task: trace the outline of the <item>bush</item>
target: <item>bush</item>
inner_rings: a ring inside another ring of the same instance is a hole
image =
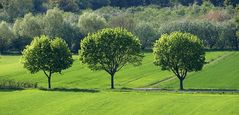
[[[36,82],[34,83],[25,81],[21,81],[9,80],[0,80],[0,89],[17,89],[32,88],[37,88],[37,83]]]

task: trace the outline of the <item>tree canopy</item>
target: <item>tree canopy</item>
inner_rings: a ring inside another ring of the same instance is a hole
[[[82,34],[83,32],[86,36],[88,33],[92,33],[96,32],[101,29],[105,28],[107,25],[106,20],[101,16],[97,14],[89,12],[85,12],[84,15],[83,13],[79,19],[78,26],[80,27]]]
[[[10,46],[9,45],[12,39],[14,39],[14,37],[15,37],[13,33],[10,29],[7,23],[5,22],[1,22],[0,25],[0,52],[1,54],[4,50],[8,49],[6,48]]]

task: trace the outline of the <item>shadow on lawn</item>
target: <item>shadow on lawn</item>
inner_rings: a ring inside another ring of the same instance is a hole
[[[10,89],[4,88],[0,88],[0,92],[11,92],[25,90],[22,88]]]
[[[101,92],[99,90],[91,89],[86,89],[72,88],[54,88],[52,89],[40,88],[40,90],[49,91],[54,91],[67,92],[81,92],[94,93]]]

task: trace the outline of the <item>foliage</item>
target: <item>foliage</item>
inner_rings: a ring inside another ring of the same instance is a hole
[[[35,17],[30,13],[28,14],[26,14],[23,19],[17,19],[13,27],[13,30],[16,35],[20,37],[27,38],[33,38],[33,37],[41,35],[42,32],[41,27],[41,21],[40,23],[41,17]]]
[[[56,8],[50,10],[48,10],[46,14],[43,18],[43,24],[44,28],[43,31],[45,35],[47,35],[52,38],[58,37],[62,37],[64,35],[62,35],[64,27],[63,24],[64,26],[64,20],[62,14],[63,12],[60,10]]]
[[[40,16],[34,16],[30,13],[26,14],[23,19],[17,19],[14,24],[13,27],[12,31],[13,31],[17,38],[17,39],[14,40],[12,45],[14,48],[19,50],[22,51],[26,45],[30,44],[30,43],[35,36],[39,36],[43,33],[42,26],[42,17]]]
[[[79,7],[76,0],[49,0],[49,3],[51,7],[57,7],[61,9],[62,10],[69,12],[69,11],[72,12],[77,12],[79,9]]]
[[[153,41],[154,41],[157,36],[157,32],[155,28],[149,23],[146,22],[142,22],[136,26],[135,32],[134,32],[136,36],[138,36],[142,45],[142,49],[149,48],[153,47],[152,46]]]
[[[135,19],[132,18],[124,14],[120,14],[122,15],[115,16],[110,19],[109,24],[111,28],[115,28],[120,27],[118,28],[123,28],[131,32],[134,32],[136,25]]]
[[[32,88],[37,88],[37,83],[26,82],[22,81],[8,80],[0,80],[0,89],[17,89]]]
[[[153,51],[154,51],[155,60],[154,63],[157,66],[161,66],[162,71],[163,70],[170,70],[177,76],[180,81],[180,89],[183,90],[183,81],[186,77],[188,72],[197,71],[201,70],[205,62],[205,54],[202,43],[197,37],[191,34],[187,33],[174,32],[174,33],[162,35],[160,39],[155,42]]]
[[[6,17],[5,21],[9,21],[12,22],[18,17],[24,16],[27,13],[31,11],[33,11],[33,0],[1,0],[0,3],[1,5],[2,3],[3,8],[3,12],[6,12],[3,14],[6,14],[2,17]]]
[[[28,46],[26,48],[23,52],[22,61],[24,68],[28,69],[31,73],[36,73],[40,71],[41,70],[43,71],[48,79],[48,87],[51,88],[50,79],[51,81],[51,75],[54,73],[61,73],[63,69],[64,70],[70,67],[72,67],[71,66],[73,62],[72,55],[67,45],[62,39],[58,38],[56,38],[53,40],[46,36],[43,36],[39,37],[35,37],[31,44]]]
[[[137,35],[136,31],[140,31],[139,27],[143,25],[142,22],[146,22],[157,32],[156,37],[157,37],[164,33],[170,33],[174,31],[179,31],[191,33],[198,36],[203,42],[206,48],[215,49],[232,49],[237,48],[237,41],[234,37],[229,39],[228,35],[222,35],[221,31],[226,31],[225,28],[229,27],[234,20],[237,20],[237,7],[235,7],[236,0],[228,0],[227,2],[231,4],[223,7],[223,2],[220,0],[215,5],[215,1],[195,1],[191,0],[187,1],[183,0],[125,0],[121,1],[115,0],[22,0],[21,4],[18,0],[4,0],[0,2],[0,21],[3,20],[7,21],[11,31],[12,31],[16,34],[16,38],[10,44],[6,44],[7,51],[16,51],[21,52],[25,46],[31,42],[34,37],[44,34],[49,36],[52,38],[59,37],[65,40],[69,46],[71,51],[75,53],[77,52],[80,46],[80,40],[89,33],[94,33],[97,31],[107,27],[113,28],[118,27],[124,28]],[[149,49],[155,38],[154,36],[146,39],[152,39],[147,42]],[[141,40],[142,46],[144,47],[143,39],[138,35]],[[230,35],[235,35],[234,28]],[[166,28],[172,28],[172,31],[168,29],[164,30]],[[149,33],[155,33],[153,30]],[[132,6],[138,6],[136,7],[130,7]],[[93,10],[88,10],[88,9],[95,9]],[[238,24],[237,29],[238,31]]]
[[[203,16],[206,20],[213,21],[221,22],[226,21],[231,19],[231,18],[230,14],[226,11],[222,10],[224,11],[215,10],[217,11],[211,11],[206,14],[204,15],[206,16]]]
[[[234,49],[238,49],[238,39],[236,34],[237,28],[235,23],[233,22],[230,22],[226,23],[222,23],[219,25],[218,26],[219,36],[218,38],[220,39],[217,39],[217,45],[216,43],[217,47],[219,47],[221,49],[230,49],[228,48]]]
[[[136,37],[126,30],[121,28],[118,28],[114,29],[104,29],[94,34],[90,34],[81,42],[80,59],[82,63],[87,64],[90,69],[95,70],[104,70],[109,74],[111,75],[111,87],[113,90],[114,86],[114,82],[113,81],[115,73],[122,69],[126,64],[140,65],[142,60],[143,56],[140,51],[140,42],[137,37]]]
[[[0,53],[1,53],[9,47],[9,45],[15,37],[13,33],[10,29],[8,24],[6,22],[2,21],[0,24]]]
[[[190,33],[195,35],[199,37],[203,42],[205,46],[209,48],[213,48],[213,47],[217,42],[217,38],[219,38],[219,33],[218,29],[216,25],[210,22],[206,21],[189,21],[185,20],[187,21],[177,21],[162,25],[159,31],[161,35],[166,33],[170,34],[169,33],[177,31]]]
[[[107,27],[107,24],[105,19],[99,15],[91,12],[86,12],[82,14],[79,19],[78,25],[80,28],[81,32],[85,35],[87,35],[89,33],[94,33],[99,30],[104,28]]]
[[[49,9],[45,15],[32,15],[31,13],[27,14],[21,19],[17,19],[13,27],[13,32],[17,35],[18,39],[15,40],[13,46],[17,49],[22,50],[25,46],[26,45],[30,44],[30,43],[34,37],[44,34],[45,35],[51,36],[52,38],[56,37],[60,37],[64,39],[67,43],[72,51],[76,52],[77,51],[78,51],[79,46],[79,42],[81,38],[81,34],[79,30],[79,27],[77,27],[78,17],[72,13],[65,13],[57,8],[53,8],[55,9],[50,10]]]

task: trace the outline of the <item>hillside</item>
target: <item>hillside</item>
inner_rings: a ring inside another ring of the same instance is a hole
[[[116,73],[116,88],[121,88],[125,87],[129,88],[146,87],[153,87],[157,86],[158,82],[170,78],[175,78],[171,72],[167,71],[163,71],[159,68],[153,65],[153,57],[152,53],[145,53],[145,57],[141,66],[135,67],[130,65],[123,68],[120,72]],[[57,87],[74,88],[84,88],[105,89],[109,88],[109,82],[110,84],[109,76],[106,72],[102,71],[92,71],[88,69],[86,65],[82,65],[78,59],[78,56],[74,56],[75,61],[72,67],[61,74],[54,74],[52,84],[53,88]],[[188,76],[188,78],[194,79],[204,79],[204,82],[217,79],[212,79],[218,77],[228,82],[224,82],[227,83],[231,81],[230,77],[235,78],[233,79],[236,85],[237,83],[236,78],[229,73],[227,74],[228,70],[232,71],[236,71],[236,56],[239,56],[238,52],[207,52],[206,57],[206,61],[209,62],[205,67],[202,72],[198,72],[194,74]],[[47,80],[42,71],[36,74],[32,74],[23,68],[19,61],[21,56],[2,56],[0,63],[1,64],[0,69],[0,79],[11,79],[19,81],[23,81],[38,82],[39,87],[47,87]],[[221,73],[214,72],[222,76],[213,76],[214,69],[215,66],[220,68],[217,70]],[[227,84],[229,88],[239,88],[231,83]],[[212,88],[218,87],[217,82],[214,83],[214,87],[211,83],[207,85],[204,83],[207,86],[213,86]],[[177,81],[176,79],[172,86],[169,83],[168,88],[173,86],[177,87]],[[185,80],[185,88],[189,88],[188,87],[189,80]],[[197,81],[191,83],[197,83],[200,87],[201,82]],[[229,68],[230,64],[234,64],[233,68]],[[204,77],[207,74],[208,76],[212,76],[214,78]],[[227,77],[223,77],[225,73]],[[201,88],[205,88],[202,84]],[[231,60],[231,61],[227,61],[225,60]],[[226,69],[221,69],[224,67]],[[195,77],[190,77],[194,75]],[[232,60],[230,58],[234,58]],[[207,72],[206,74],[204,72]]]
[[[185,79],[184,84],[185,82],[185,87],[191,89],[239,89],[238,80],[239,82],[239,73],[238,75],[239,69],[239,61],[238,63],[239,53],[237,52],[232,52],[222,56],[219,60],[215,60],[215,61],[209,64],[201,71],[196,73],[192,73]],[[158,84],[153,87],[160,87],[177,89],[178,87],[178,81],[177,79],[173,79],[173,80],[159,84]]]
[[[232,115],[238,115],[239,113],[238,109],[239,97],[237,94],[229,93],[225,94],[219,93],[174,92],[154,91],[144,91],[122,90],[123,87],[128,88],[151,87],[161,88],[178,89],[178,81],[172,73],[168,71],[162,71],[152,63],[153,59],[152,53],[145,53],[145,57],[142,65],[137,67],[127,66],[121,71],[116,74],[116,90],[109,90],[109,75],[102,71],[103,72],[90,71],[86,66],[81,64],[78,60],[78,56],[74,56],[75,61],[73,67],[63,72],[63,75],[54,74],[52,83],[54,88],[58,87],[59,88],[51,91],[37,89],[15,90],[0,90],[0,114],[17,114],[19,115],[34,114],[100,114],[167,114],[190,114],[199,115],[203,114]],[[238,52],[221,51],[219,52],[206,52],[207,64],[201,72],[191,73],[189,75],[185,81],[185,88],[190,89],[194,88],[201,89],[209,88],[222,89],[239,89],[238,84],[238,77],[236,74],[238,66],[237,60],[239,56]],[[2,56],[0,63],[0,79],[11,79],[19,81],[23,81],[38,82],[39,87],[47,87],[47,80],[42,72],[33,75],[23,68],[19,61],[20,56]]]

